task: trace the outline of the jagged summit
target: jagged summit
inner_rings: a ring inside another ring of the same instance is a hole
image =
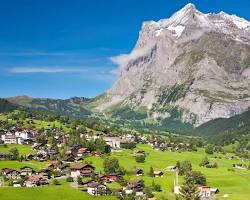
[[[216,14],[212,13],[205,14],[197,10],[193,4],[187,4],[185,7],[178,11],[169,18],[160,20],[156,22],[152,21],[144,22],[135,47],[130,54],[119,56],[113,59],[121,68],[121,73],[120,78],[106,94],[108,101],[103,101],[99,104],[98,109],[103,110],[107,109],[115,105],[126,105],[133,109],[137,109],[141,107],[147,107],[149,113],[148,116],[155,118],[169,118],[173,117],[173,109],[175,112],[175,120],[179,120],[190,123],[196,126],[213,119],[223,117],[227,118],[246,111],[250,106],[250,22],[242,18],[222,12]]]

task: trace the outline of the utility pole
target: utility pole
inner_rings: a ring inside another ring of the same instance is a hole
[[[180,189],[178,179],[178,169],[175,174],[174,183],[174,192],[175,194],[179,194],[180,193]]]

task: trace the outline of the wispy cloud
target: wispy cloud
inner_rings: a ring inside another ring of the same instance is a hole
[[[15,67],[8,70],[10,71],[8,72],[13,73],[19,74],[32,73],[75,73],[86,72],[90,70],[86,68],[82,68],[66,67],[68,68],[62,67]]]
[[[126,66],[129,62],[129,61],[137,59],[139,57],[143,56],[148,53],[152,50],[152,48],[155,44],[153,41],[151,45],[150,43],[147,47],[139,48],[140,49],[135,49],[129,54],[121,54],[117,56],[111,57],[110,60],[115,64],[119,65],[121,68]]]

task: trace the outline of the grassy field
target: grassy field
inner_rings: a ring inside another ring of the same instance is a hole
[[[6,148],[4,145],[0,145],[0,152],[7,152],[11,149],[13,148],[17,148],[19,152],[20,155],[24,155],[31,154],[35,153],[35,152],[30,145],[23,145],[13,144],[9,144],[9,146],[8,144]]]
[[[125,168],[127,171],[131,171],[133,167],[143,168],[145,175],[141,177],[145,182],[146,185],[150,186],[153,181],[161,185],[163,191],[160,193],[155,193],[155,196],[162,200],[162,197],[166,197],[170,200],[176,199],[175,198],[172,192],[174,179],[174,172],[167,172],[166,167],[170,165],[175,165],[177,161],[190,160],[193,166],[193,170],[198,170],[205,174],[207,178],[208,185],[219,188],[220,192],[218,196],[219,199],[232,200],[245,200],[249,199],[250,193],[249,189],[250,187],[250,174],[249,170],[243,170],[227,171],[231,168],[233,163],[240,163],[240,160],[227,160],[228,155],[222,155],[218,154],[214,155],[207,155],[202,148],[195,152],[186,152],[182,153],[174,152],[162,152],[153,150],[149,145],[138,145],[137,149],[145,150],[147,154],[146,161],[143,163],[136,163],[133,155],[133,151],[129,150],[124,150],[121,152],[115,153],[111,156],[118,158],[121,166]],[[70,187],[67,183],[63,182],[62,186],[53,186],[37,188],[12,188],[10,187],[0,188],[0,199],[8,200],[21,199],[19,200],[25,199],[26,200],[33,199],[33,194],[39,193],[39,195],[36,199],[41,200],[45,199],[47,200],[60,199],[64,200],[68,199],[72,200],[77,199],[82,199],[86,200],[90,199],[111,199],[114,197],[92,198],[87,194],[76,190]],[[9,167],[20,168],[21,165],[32,165],[37,169],[46,163],[32,162],[24,162],[22,163],[14,161],[0,161],[0,168],[5,167]],[[92,162],[98,172],[103,172],[103,157],[97,156],[93,156],[85,159],[85,161]],[[216,169],[211,169],[199,167],[199,162],[206,156],[209,158],[211,162],[217,162],[219,167]],[[164,177],[160,178],[150,178],[147,174],[151,165],[156,170],[162,170],[164,173]],[[132,175],[126,175],[124,179],[131,180],[137,178]],[[183,177],[180,177],[180,182],[183,182]],[[111,187],[120,187],[116,184]],[[214,156],[218,156],[215,160]]]
[[[62,185],[56,186],[49,186],[33,188],[16,188],[8,187],[0,188],[0,199],[3,200],[35,200],[58,200],[56,199],[65,200],[81,200],[79,199],[88,200],[112,200],[116,199],[116,198],[109,196],[97,197],[93,197],[84,192],[82,192],[76,189],[73,189],[69,184],[64,181],[59,181],[63,184]]]
[[[217,196],[221,199],[240,200],[244,200],[249,198],[250,194],[249,187],[250,189],[250,172],[246,170],[242,170],[228,171],[229,168],[232,168],[232,163],[240,163],[240,160],[228,160],[225,155],[216,155],[221,157],[221,159],[217,159],[211,158],[215,155],[210,156],[205,153],[201,148],[198,152],[186,152],[182,153],[174,152],[162,152],[153,150],[150,146],[146,145],[138,145],[138,149],[145,150],[147,155],[145,163],[136,163],[133,156],[133,152],[129,150],[125,150],[121,152],[113,154],[113,156],[119,159],[120,165],[130,172],[133,167],[138,167],[144,169],[145,175],[141,177],[149,187],[153,181],[161,185],[163,192],[156,194],[159,199],[163,196],[170,199],[174,199],[172,192],[174,180],[174,173],[166,171],[166,167],[170,165],[175,165],[177,161],[190,160],[193,166],[193,170],[197,170],[200,171],[206,175],[208,184],[213,187],[218,187],[220,190],[220,194]],[[200,161],[206,156],[209,158],[211,162],[217,162],[219,166],[218,169],[211,169],[200,167],[199,166]],[[165,173],[163,178],[152,178],[147,175],[147,174],[151,165],[155,170],[161,170]],[[91,161],[96,166],[98,171],[102,171],[103,158],[99,157],[90,157],[85,160]],[[126,176],[125,179],[133,179],[136,177],[130,176]],[[180,176],[180,182],[184,179]],[[228,198],[222,196],[228,196]]]

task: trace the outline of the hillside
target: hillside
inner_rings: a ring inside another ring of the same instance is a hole
[[[197,10],[194,5],[189,4],[166,20],[165,18],[157,22],[153,21],[144,22],[141,29],[137,43],[131,53],[113,58],[113,61],[120,65],[120,79],[103,96],[103,100],[99,102],[98,109],[104,112],[111,109],[120,108],[128,107],[135,112],[143,107],[150,116],[155,119],[160,118],[164,120],[170,118],[174,118],[181,122],[190,124],[195,127],[218,118],[229,118],[235,115],[247,111],[250,104],[250,92],[249,88],[250,78],[250,36],[250,22],[236,16],[227,14],[223,12],[216,14],[211,13],[205,14]],[[173,113],[179,115],[173,117]]]
[[[9,112],[10,112],[16,109],[17,107],[17,106],[4,99],[1,99],[0,97],[0,113]]]
[[[37,98],[35,98],[24,96],[17,96],[19,97],[14,97],[8,98],[8,102],[9,101],[14,104],[24,106],[24,107],[32,109],[45,111],[57,114],[63,115],[67,115],[71,117],[80,118],[84,118],[88,117],[91,113],[91,112],[87,107],[89,99],[85,98],[78,98],[76,97],[64,100],[60,99]]]

